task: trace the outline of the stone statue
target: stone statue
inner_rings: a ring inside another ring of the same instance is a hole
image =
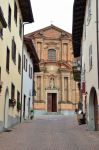
[[[55,83],[54,78],[50,78],[50,83],[49,84],[51,89],[55,88]]]

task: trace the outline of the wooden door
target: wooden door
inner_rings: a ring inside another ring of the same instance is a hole
[[[96,92],[94,94],[94,116],[95,126],[95,130],[98,130],[98,104]]]
[[[52,112],[52,93],[48,93],[47,98],[47,110],[48,112]]]
[[[54,93],[52,95],[52,112],[57,112],[57,95],[58,94]]]

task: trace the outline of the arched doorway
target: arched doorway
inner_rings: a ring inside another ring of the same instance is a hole
[[[8,128],[8,117],[9,103],[9,91],[7,87],[5,93],[5,98],[4,111],[4,128]]]
[[[94,87],[93,86],[90,92],[89,101],[89,121],[88,126],[89,124],[89,129],[94,130],[98,130],[98,106],[97,95],[96,91]]]

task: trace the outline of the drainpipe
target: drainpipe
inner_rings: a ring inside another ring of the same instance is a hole
[[[82,108],[79,108],[83,110],[83,101],[81,89],[82,83],[82,79],[80,77],[80,98],[81,106],[80,107]],[[80,57],[81,61],[80,59],[81,63],[81,74],[82,72],[82,47],[80,47],[80,53],[81,59]],[[82,43],[82,40],[81,41]],[[80,74],[80,76],[81,76],[81,75]]]
[[[33,64],[33,80],[32,93],[33,93],[32,96],[33,94],[32,98],[32,102],[33,112],[33,116],[34,114],[34,87],[35,89],[34,84],[35,86],[34,79],[34,61]]]
[[[99,22],[98,15],[98,0],[96,0],[96,30],[97,34],[96,32],[97,38],[97,63],[98,77],[98,90],[99,88],[99,38],[98,25],[98,20]]]
[[[61,103],[63,101],[62,98],[62,73],[61,76]],[[61,40],[61,65],[62,63],[62,38]],[[61,111],[61,106],[60,109]]]
[[[22,104],[23,96],[23,49],[24,37],[24,23],[23,25],[23,37],[22,50],[22,62],[21,60],[22,64],[21,77],[21,105],[20,118],[20,124],[22,121],[22,114],[23,110],[22,112],[23,108],[22,110],[23,106],[22,107],[23,102]]]
[[[23,106],[23,53],[24,49],[23,51],[24,39],[24,26],[25,24],[29,24],[29,22],[25,22],[24,24],[23,22],[23,37],[22,50],[22,62],[21,60],[22,64],[21,79],[21,105],[20,118],[20,122],[22,122],[22,118]]]

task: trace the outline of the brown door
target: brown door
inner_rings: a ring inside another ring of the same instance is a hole
[[[57,112],[57,97],[56,93],[53,93],[52,96],[52,112]]]
[[[57,97],[56,93],[48,93],[47,100],[48,98],[47,104],[47,108],[48,112],[57,112]]]
[[[95,130],[98,130],[98,105],[96,91],[94,94],[94,116],[95,126]]]
[[[47,102],[47,108],[48,112],[52,112],[52,94],[50,93],[48,93],[47,98],[48,99]]]

